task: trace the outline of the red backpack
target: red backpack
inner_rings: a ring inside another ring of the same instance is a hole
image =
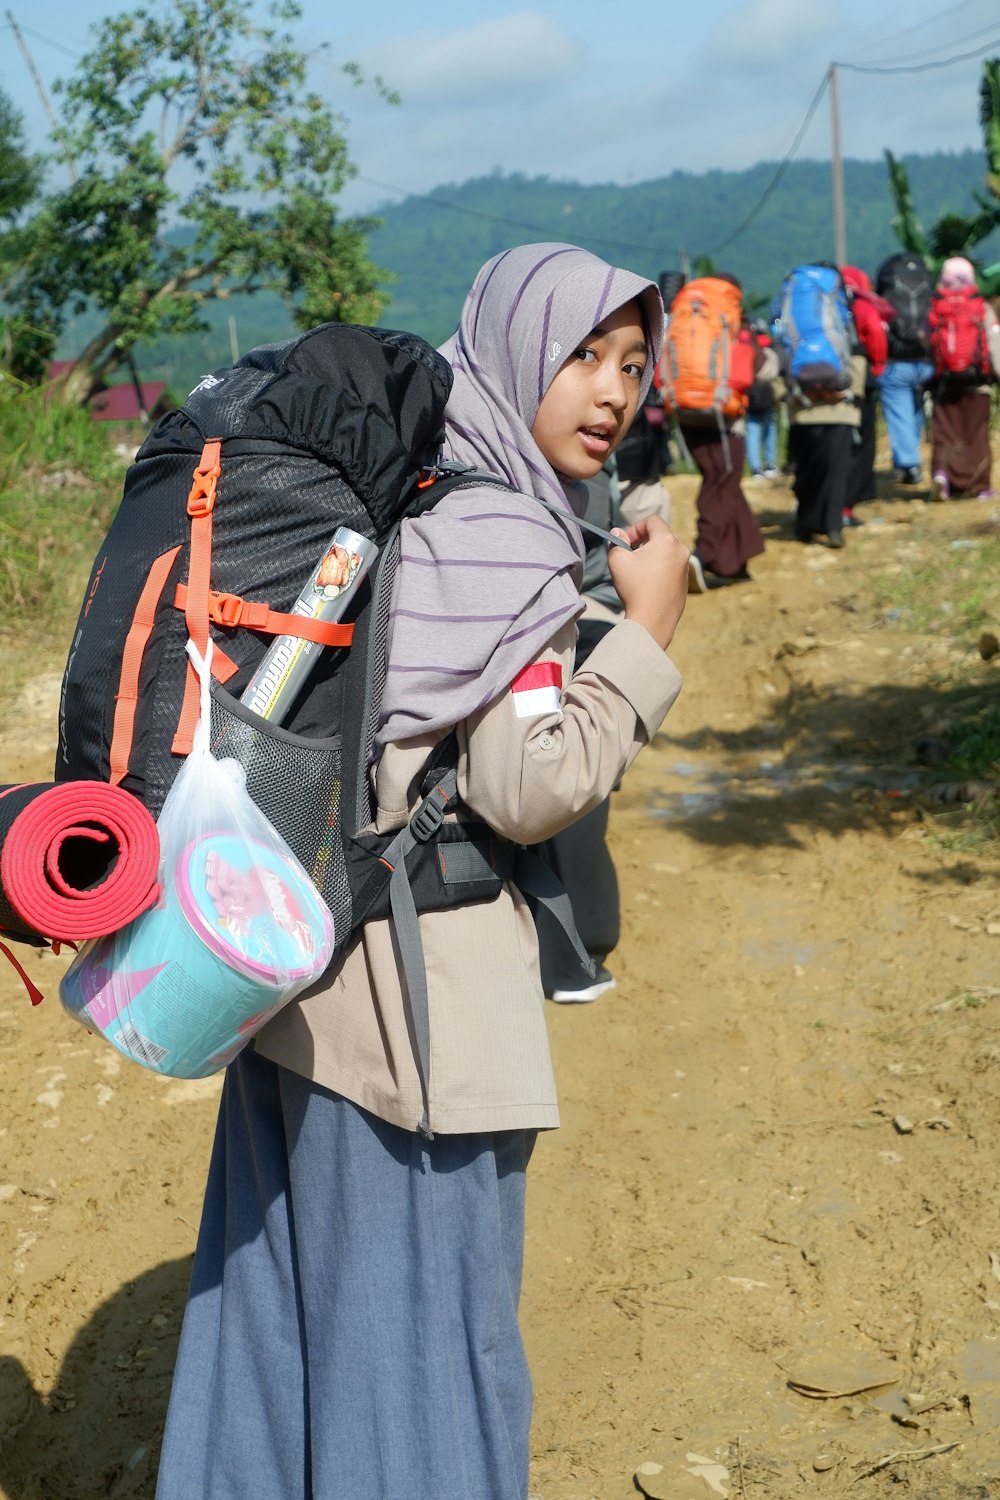
[[[947,377],[950,383],[979,384],[988,379],[991,369],[986,330],[986,302],[973,286],[936,293],[928,319],[930,331],[930,350],[937,376]]]

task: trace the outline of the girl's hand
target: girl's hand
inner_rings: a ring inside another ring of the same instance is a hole
[[[651,516],[640,521],[626,531],[616,527],[616,534],[625,537],[633,550],[615,547],[610,548],[609,567],[613,582],[624,606],[625,618],[634,620],[643,625],[664,650],[670,644],[687,600],[689,550],[659,516]]]

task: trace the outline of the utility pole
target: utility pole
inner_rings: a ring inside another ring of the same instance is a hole
[[[839,94],[837,63],[830,63],[828,75],[830,94],[832,138],[832,177],[833,199],[834,255],[836,264],[841,267],[847,263],[843,170],[841,150]]]
[[[43,83],[34,64],[33,59],[17,23],[11,11],[7,10],[5,14],[31,75],[36,91],[48,118],[53,132],[58,131],[58,122]],[[77,179],[76,169],[74,160],[67,152],[65,157],[71,181],[75,183]]]

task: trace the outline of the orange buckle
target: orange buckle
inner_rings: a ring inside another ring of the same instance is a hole
[[[188,496],[187,513],[195,519],[209,515],[214,507],[218,482],[221,473],[220,458],[220,441],[214,440],[205,444],[198,464],[193,472],[193,484]]]
[[[212,592],[209,597],[209,615],[211,620],[218,625],[231,628],[239,625],[244,612],[245,602],[239,595]]]
[[[207,471],[198,469],[194,470],[194,482],[188,498],[187,511],[190,516],[197,518],[210,514],[214,507],[218,479],[221,473],[221,468],[217,465]]]

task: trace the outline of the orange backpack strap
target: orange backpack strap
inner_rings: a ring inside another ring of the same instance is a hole
[[[325,646],[336,647],[349,647],[353,641],[354,625],[272,610],[266,603],[248,601],[237,595],[210,591],[208,598],[209,619],[213,623],[230,629],[237,626],[274,635],[290,635]],[[189,589],[185,584],[177,584],[173,604],[186,612]]]
[[[175,603],[184,610],[188,634],[201,656],[207,653],[210,622],[229,627],[239,625],[276,634],[291,634],[329,646],[350,646],[354,627],[273,611],[265,604],[254,604],[237,596],[210,590],[212,538],[212,517],[221,469],[221,439],[211,439],[205,443],[188,498],[187,510],[191,520],[191,539],[187,586],[179,585],[175,593]],[[183,756],[190,753],[199,714],[200,697],[198,675],[188,662],[183,701],[171,752]],[[217,646],[213,654],[213,674],[224,682],[237,668],[224,654],[225,673],[216,669],[215,658],[219,654]]]
[[[181,547],[177,546],[155,559],[148,573],[126,638],[117,692],[109,759],[109,778],[112,785],[119,785],[128,772],[134,738],[135,719],[138,707],[141,672],[145,651],[155,623],[156,610]],[[216,646],[212,660],[212,673],[221,683],[230,679],[238,670],[236,663]]]
[[[133,741],[142,661],[154,623],[156,609],[172,568],[181,548],[177,546],[156,558],[150,568],[133,616],[124,647],[116,700],[110,754],[110,783],[117,786],[127,774]]]
[[[205,444],[198,464],[193,472],[193,483],[188,497],[187,511],[191,521],[191,537],[185,617],[189,637],[203,657],[207,653],[209,636],[209,591],[212,539],[212,517],[221,469],[221,439],[210,439]],[[190,661],[187,666],[183,703],[171,749],[174,754],[185,755],[190,752],[199,713],[199,684],[197,675]]]

